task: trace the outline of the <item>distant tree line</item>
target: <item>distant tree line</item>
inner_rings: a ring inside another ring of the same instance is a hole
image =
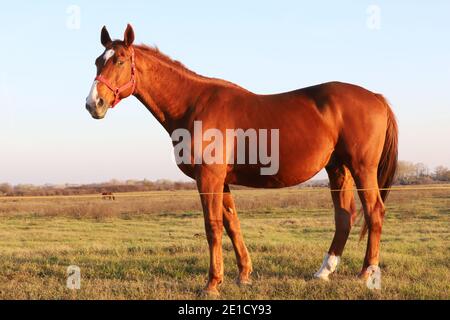
[[[395,179],[394,180],[394,185],[408,185],[429,184],[446,183],[450,183],[450,169],[444,166],[440,166],[436,167],[433,171],[428,168],[425,164],[421,163],[415,163],[407,161],[399,161]],[[323,179],[321,180],[311,180],[301,184],[300,187],[326,187],[330,185],[328,179]]]
[[[4,183],[0,184],[0,196],[47,196],[72,195],[99,194],[105,192],[110,192],[114,193],[123,192],[167,191],[186,190],[196,190],[196,185],[194,181],[186,182],[180,182],[163,179],[154,181],[144,180],[133,180],[121,181],[113,179],[109,182],[78,185],[64,184],[66,185],[46,185],[40,186],[29,184],[12,185],[8,183]],[[422,163],[414,163],[406,161],[399,161],[395,184],[400,185],[432,184],[437,183],[446,183],[450,182],[450,171],[447,167],[439,166],[432,171]],[[328,185],[328,180],[312,180],[298,186],[301,187],[324,187]]]
[[[398,166],[395,183],[401,185],[424,184],[443,183],[450,182],[450,171],[447,167],[441,166],[436,167],[432,172],[424,163],[414,163],[406,161],[399,161]]]
[[[108,182],[78,185],[64,184],[66,185],[46,185],[40,186],[29,184],[21,184],[13,186],[7,183],[0,184],[0,195],[7,196],[47,196],[70,195],[78,195],[93,194],[107,192],[117,193],[118,192],[134,192],[157,191],[191,190],[196,188],[195,182],[181,182],[166,180],[164,179],[155,181],[143,180],[134,180],[120,181],[115,179]]]

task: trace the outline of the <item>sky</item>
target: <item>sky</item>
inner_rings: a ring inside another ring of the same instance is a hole
[[[133,1],[27,1],[3,3],[0,18],[0,182],[44,184],[101,182],[113,179],[160,179],[187,180],[172,161],[172,149],[170,137],[146,109],[133,97],[124,100],[101,121],[93,120],[83,106],[95,75],[94,59],[104,50],[99,41],[101,26],[106,25],[112,37],[122,39],[127,22],[133,25],[137,43],[157,45],[161,51],[182,62],[190,69],[207,76],[222,78],[236,83],[256,93],[277,93],[335,80],[357,84],[384,95],[388,98],[398,119],[400,132],[399,157],[403,160],[426,163],[432,169],[438,165],[450,166],[450,1],[445,1],[269,1]]]

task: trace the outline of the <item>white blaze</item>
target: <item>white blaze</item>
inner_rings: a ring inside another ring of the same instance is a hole
[[[99,81],[95,80],[92,85],[90,92],[87,98],[86,99],[86,103],[91,106],[95,106],[97,103],[99,98],[98,97],[97,86],[98,82]]]
[[[113,49],[110,49],[106,51],[103,56],[105,64],[115,53]]]

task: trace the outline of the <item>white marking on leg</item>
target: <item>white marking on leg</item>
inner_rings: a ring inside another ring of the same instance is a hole
[[[335,271],[340,261],[340,257],[332,255],[326,254],[323,261],[322,265],[318,272],[314,273],[314,277],[327,281],[329,280],[329,275]]]
[[[367,270],[368,276],[366,283],[367,287],[372,290],[374,289],[376,290],[380,290],[381,288],[381,270],[378,265],[370,265]]]
[[[104,60],[105,65],[106,63],[115,53],[113,49],[110,49],[106,51],[103,56]]]
[[[99,81],[95,80],[92,85],[90,92],[87,98],[86,99],[86,103],[91,106],[96,106],[97,103],[99,98],[98,97],[97,86],[98,82]]]

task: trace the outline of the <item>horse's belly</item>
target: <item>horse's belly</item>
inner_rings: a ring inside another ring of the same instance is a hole
[[[254,165],[236,165],[230,172],[227,177],[227,182],[231,184],[237,184],[251,187],[272,188],[282,188],[297,185],[308,180],[314,176],[325,167],[329,160],[335,147],[330,143],[319,143],[313,148],[310,146],[303,146],[297,147],[293,146],[290,150],[280,150],[278,162],[278,169],[275,173],[267,175],[263,174],[262,168],[275,165],[272,163],[266,166]],[[273,157],[271,161],[276,161]]]

